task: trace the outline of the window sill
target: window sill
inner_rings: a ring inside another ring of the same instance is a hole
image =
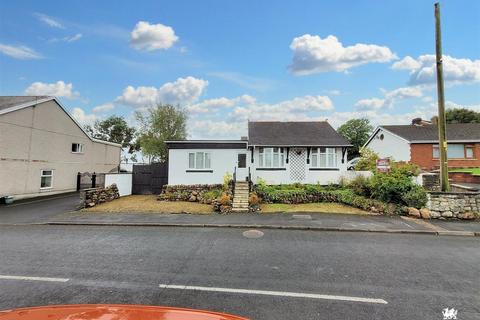
[[[284,171],[287,169],[285,168],[256,168],[257,171]]]
[[[337,168],[309,168],[310,171],[338,171],[341,169]]]
[[[53,187],[42,187],[41,186],[40,191],[47,191],[53,189]]]
[[[208,170],[209,169],[205,170],[186,170],[187,173],[213,173],[213,170]]]
[[[447,159],[448,161],[452,160],[453,161],[474,161],[479,159],[476,158],[451,158]],[[440,161],[440,159],[438,158],[433,158],[434,161]]]
[[[84,152],[70,152],[73,154],[84,154]]]

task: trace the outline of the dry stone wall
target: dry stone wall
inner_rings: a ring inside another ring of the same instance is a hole
[[[448,218],[469,219],[473,219],[479,216],[480,210],[480,193],[476,192],[429,192],[427,195],[428,200],[427,207],[430,211],[430,218]]]
[[[113,184],[105,188],[93,188],[85,189],[81,191],[81,208],[92,207],[99,204],[106,202],[111,201],[120,197],[117,185]]]

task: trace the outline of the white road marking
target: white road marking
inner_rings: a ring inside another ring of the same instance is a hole
[[[382,299],[381,299],[347,296],[330,295],[322,294],[302,293],[290,292],[277,291],[255,290],[242,289],[228,288],[208,287],[194,286],[178,285],[160,284],[159,287],[161,288],[168,289],[189,290],[198,291],[221,292],[246,294],[261,295],[276,296],[285,297],[302,298],[347,301],[367,303],[388,304],[388,302]]]
[[[0,275],[0,280],[18,280],[37,281],[57,282],[66,282],[70,280],[67,278],[63,278],[43,277],[38,277],[24,276],[4,275]]]

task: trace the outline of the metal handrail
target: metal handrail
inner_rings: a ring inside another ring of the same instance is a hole
[[[249,166],[248,168],[248,178],[249,194],[252,190],[252,185],[251,174],[251,170]]]

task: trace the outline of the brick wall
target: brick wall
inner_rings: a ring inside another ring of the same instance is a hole
[[[414,163],[420,166],[422,170],[430,171],[439,168],[439,159],[433,159],[433,144],[410,144],[411,160]],[[448,159],[448,166],[454,168],[480,167],[480,143],[476,143],[474,146],[474,159],[454,159],[456,160]]]

